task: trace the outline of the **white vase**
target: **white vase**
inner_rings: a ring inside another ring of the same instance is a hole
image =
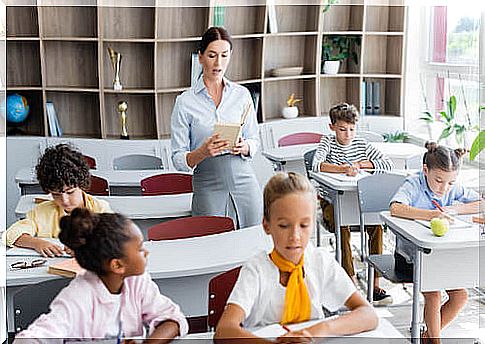
[[[323,70],[324,74],[328,74],[333,75],[338,74],[339,67],[340,65],[340,61],[324,61],[324,63]]]
[[[294,118],[298,117],[298,107],[294,106],[290,107],[284,107],[282,110],[282,117],[288,119]]]

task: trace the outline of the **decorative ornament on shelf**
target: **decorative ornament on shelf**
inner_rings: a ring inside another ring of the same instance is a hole
[[[121,121],[121,128],[120,139],[124,139],[128,141],[129,137],[127,129],[127,117],[126,113],[128,106],[127,102],[125,101],[121,101],[119,102],[118,103],[118,112],[120,113]]]
[[[361,36],[332,35],[328,35],[323,37],[323,64],[322,69],[325,74],[333,75],[338,74],[338,71],[342,60],[349,59],[358,65],[359,61],[358,55],[356,47],[361,45]]]
[[[301,101],[303,100],[295,98],[295,94],[293,92],[288,98],[287,102],[287,106],[283,108],[282,113],[283,118],[289,119],[298,117],[298,107],[295,106],[296,103]]]
[[[113,89],[116,91],[121,91],[123,87],[122,86],[120,79],[120,72],[122,55],[118,52],[109,47],[107,48],[108,52],[112,66],[114,73],[113,85]]]

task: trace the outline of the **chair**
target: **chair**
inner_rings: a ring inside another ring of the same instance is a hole
[[[152,170],[163,169],[163,163],[161,158],[154,156],[150,155],[136,154],[130,154],[132,155],[127,155],[116,158],[113,161],[113,166],[114,170]]]
[[[314,156],[316,152],[316,149],[312,149],[304,153],[304,162],[307,175],[308,179],[310,177],[309,174],[310,170],[311,172],[313,168],[313,162]]]
[[[384,142],[384,138],[382,135],[375,132],[369,131],[359,131],[358,134],[358,136],[365,138],[368,142]]]
[[[226,303],[234,287],[239,275],[241,267],[238,267],[218,275],[212,278],[209,283],[208,315],[208,322],[209,331],[214,330],[225,308]]]
[[[372,303],[373,294],[374,267],[386,278],[392,281],[397,279],[393,277],[394,273],[394,260],[392,255],[374,255],[367,257],[366,252],[367,235],[364,229],[365,225],[364,214],[378,213],[389,209],[389,205],[392,198],[404,181],[406,177],[405,175],[392,173],[379,173],[361,179],[357,181],[357,188],[359,204],[361,244],[361,261],[367,260],[368,264],[368,300]]]
[[[152,176],[142,179],[140,183],[143,196],[164,195],[178,194],[185,193],[192,193],[192,175],[180,173],[169,173],[165,174],[161,174]]]
[[[92,195],[101,196],[109,196],[109,185],[107,180],[103,178],[96,176],[91,175],[91,183],[90,187],[87,192]]]
[[[96,169],[96,160],[92,157],[85,155],[83,155],[84,160],[86,161],[90,169]]]
[[[148,229],[148,240],[171,240],[203,236],[222,233],[235,230],[234,224],[232,219],[228,217],[206,216],[196,216],[190,217],[176,219],[160,223]]]
[[[53,299],[56,297],[60,290],[67,286],[72,280],[67,278],[60,279],[56,279],[33,284],[21,289],[13,295],[14,317],[14,323],[15,333],[25,329],[40,315],[49,311],[49,306]]]
[[[323,135],[319,133],[307,132],[300,132],[302,133],[298,133],[290,134],[280,138],[278,141],[278,147],[288,146],[295,145],[304,144],[319,143],[322,136]]]

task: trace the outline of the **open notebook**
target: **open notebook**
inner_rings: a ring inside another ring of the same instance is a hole
[[[370,175],[369,173],[364,171],[360,171],[356,176],[349,176],[343,173],[337,173],[321,172],[319,173],[323,175],[339,181],[346,182],[356,182],[361,179],[365,177]]]
[[[41,254],[37,252],[33,249],[16,247],[13,247],[8,249],[7,250],[6,252],[7,256],[41,256]],[[60,246],[63,250],[64,246],[58,239],[50,238],[42,238],[42,239],[50,242],[55,244],[59,246]],[[64,252],[63,257],[71,257],[66,253]]]
[[[449,228],[452,229],[456,229],[467,228],[473,225],[469,222],[465,221],[462,219],[455,217],[454,220],[454,222],[450,223]],[[430,221],[426,220],[414,220],[418,223],[428,228],[432,228],[431,227]]]

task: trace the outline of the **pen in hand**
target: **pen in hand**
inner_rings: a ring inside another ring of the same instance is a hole
[[[444,213],[445,213],[445,211],[437,201],[433,199],[432,201],[431,199],[431,201],[436,208],[440,211]]]
[[[291,330],[288,326],[284,325],[281,325],[284,330],[288,332],[291,332]]]

